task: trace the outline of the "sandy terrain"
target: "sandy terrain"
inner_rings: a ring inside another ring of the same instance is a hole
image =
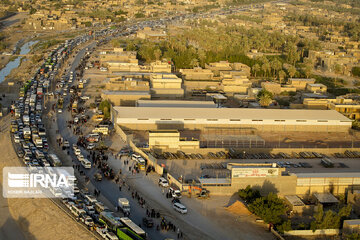
[[[0,220],[0,239],[39,239],[94,239],[90,233],[71,219],[71,218],[48,199],[4,199],[1,193],[0,202]],[[1,173],[4,166],[22,166],[16,155],[11,144],[9,129],[10,118],[8,116],[0,120],[1,131],[0,140],[0,152],[4,153],[0,163],[0,171]],[[4,180],[0,176],[0,184]]]

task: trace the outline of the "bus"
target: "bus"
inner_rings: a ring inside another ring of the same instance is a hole
[[[140,236],[141,239],[146,239],[146,234],[144,230],[142,229],[132,221],[128,218],[126,217],[122,217],[124,218],[120,218],[120,221],[127,227],[137,235]]]
[[[105,211],[104,211],[100,213],[99,221],[103,223],[107,228],[111,230],[116,231],[117,228],[123,227],[123,225],[120,221],[120,218],[115,216],[113,212]]]
[[[49,154],[49,160],[50,164],[54,167],[61,166],[62,164],[59,158],[54,154]]]
[[[122,240],[143,240],[145,239],[141,237],[129,228],[127,227],[121,227],[123,228],[118,228],[116,233],[118,238]]]

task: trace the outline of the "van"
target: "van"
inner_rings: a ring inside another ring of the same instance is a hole
[[[85,159],[84,158],[81,162],[81,163],[85,169],[90,169],[91,167],[91,162],[89,160]]]
[[[183,205],[179,203],[175,203],[174,202],[173,207],[176,211],[180,213],[185,214],[187,213],[187,208]]]

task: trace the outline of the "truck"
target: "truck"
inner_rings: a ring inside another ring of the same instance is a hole
[[[130,214],[130,204],[128,200],[129,199],[123,198],[118,198],[118,209],[122,211],[126,216],[129,216]]]
[[[62,112],[63,104],[63,98],[62,97],[58,99],[57,106],[58,112]]]
[[[75,100],[72,104],[72,110],[73,112],[77,112],[78,103],[79,102]]]
[[[30,127],[26,127],[22,129],[24,130],[23,131],[24,139],[29,140],[30,140],[31,136],[31,131]]]

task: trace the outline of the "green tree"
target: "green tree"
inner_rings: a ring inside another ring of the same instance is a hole
[[[265,107],[269,106],[273,99],[273,94],[270,92],[264,89],[262,90],[258,93],[257,98],[261,106]]]
[[[259,190],[255,190],[248,185],[245,189],[240,189],[238,192],[239,197],[243,199],[245,202],[250,203],[254,201],[256,199],[261,197]]]
[[[324,213],[323,209],[321,205],[318,207],[318,211],[314,216],[314,221],[311,222],[310,226],[311,230],[315,231],[317,229],[336,229],[340,228],[343,220],[349,217],[352,209],[352,205],[347,205],[343,207],[336,213],[335,211],[329,210],[325,212]]]
[[[280,70],[278,74],[279,76],[279,80],[281,85],[282,83],[282,82],[286,76],[286,75],[285,71],[281,70]]]
[[[256,63],[256,65],[255,63],[252,67],[252,71],[255,77],[256,77],[258,71],[259,73],[260,69],[260,65]]]
[[[158,48],[154,50],[154,55],[156,60],[160,60],[160,59],[162,55],[162,53],[160,49]]]
[[[250,204],[249,205],[249,210],[255,214],[260,217],[267,223],[278,224],[282,222],[281,216],[285,214],[287,209],[285,204],[282,199],[280,199],[277,195],[273,193],[269,193],[268,195],[264,197],[258,198]]]
[[[105,100],[100,103],[98,109],[99,107],[99,110],[103,111],[104,117],[104,119],[110,119],[110,113],[111,105],[109,101],[107,100]]]
[[[262,64],[262,67],[261,67],[264,72],[265,76],[269,76],[269,73],[271,69],[271,66],[269,62],[266,62]]]
[[[345,239],[348,240],[360,240],[360,234],[358,233],[351,233],[353,234],[349,234],[345,236]]]
[[[296,67],[292,65],[292,67],[291,65],[288,69],[289,76],[292,78],[295,76],[296,72]]]

